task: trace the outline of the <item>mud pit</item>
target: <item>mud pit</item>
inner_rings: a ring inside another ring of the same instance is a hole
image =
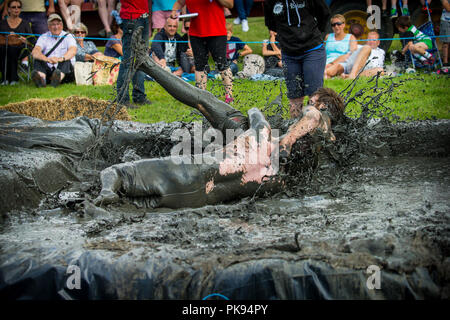
[[[258,195],[253,199],[246,198],[230,203],[193,209],[138,208],[126,198],[118,205],[101,208],[93,206],[91,202],[99,193],[99,171],[115,163],[170,154],[170,133],[177,128],[186,127],[191,130],[192,123],[179,123],[146,125],[116,120],[95,158],[82,157],[99,133],[97,120],[82,118],[60,122],[48,122],[0,110],[1,203],[0,266],[0,297],[5,298],[65,299],[78,298],[103,299],[200,299],[212,293],[220,293],[231,299],[366,299],[449,298],[450,254],[450,121],[427,121],[392,125],[384,122],[351,130],[348,123],[335,130],[340,144],[331,152],[322,152],[317,171],[311,178],[299,181],[296,187],[271,196]],[[368,290],[366,269],[373,264],[381,269],[381,290]],[[81,289],[69,289],[67,272],[69,265],[77,265],[81,271]]]

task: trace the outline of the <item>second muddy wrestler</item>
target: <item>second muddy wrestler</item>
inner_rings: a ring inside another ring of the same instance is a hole
[[[279,189],[284,185],[279,172],[279,158],[289,158],[293,145],[307,135],[315,135],[319,133],[332,142],[335,138],[331,129],[343,114],[345,106],[340,96],[331,89],[321,88],[311,95],[309,104],[303,107],[301,119],[289,127],[287,133],[281,137],[272,136],[272,129],[262,113],[256,108],[249,110],[247,119],[238,111],[213,96],[209,92],[196,88],[162,69],[144,53],[136,52],[137,67],[148,74],[160,84],[174,97],[199,111],[206,117],[213,127],[225,133],[227,129],[244,129],[243,133],[219,150],[201,155],[202,162],[186,161],[183,156],[141,160],[114,165],[101,172],[102,189],[99,196],[95,199],[95,204],[100,205],[116,202],[120,199],[119,193],[131,198],[137,198],[153,207],[198,207],[209,204],[213,204],[252,195],[258,190],[271,192]],[[217,160],[218,153],[222,156]]]

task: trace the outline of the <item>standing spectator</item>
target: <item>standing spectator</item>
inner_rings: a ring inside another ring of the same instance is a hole
[[[20,54],[26,42],[26,38],[15,33],[31,33],[31,28],[29,23],[21,18],[20,15],[22,4],[21,0],[13,0],[8,2],[7,6],[8,14],[8,19],[0,21],[0,32],[9,32],[9,35],[1,34],[2,42],[7,38],[8,42],[6,48],[6,42],[0,46],[0,72],[2,72],[2,78],[1,82],[3,86],[8,84],[13,85],[17,84],[19,80],[17,72],[18,61],[20,58]]]
[[[158,32],[159,32],[161,28],[163,28],[168,18],[170,17],[172,8],[176,0],[153,0],[152,3],[152,28]]]
[[[115,20],[114,20],[111,27],[112,31],[114,35],[110,37],[110,38],[105,45],[105,50],[104,52],[105,56],[108,56],[116,58],[121,58],[123,55],[123,45],[122,43],[123,31],[117,24]]]
[[[182,42],[181,45],[182,46],[180,59],[180,63],[184,72],[190,73],[194,73],[195,71],[195,63],[193,53],[190,42],[189,34],[188,34],[190,27],[190,19],[185,19],[183,22],[183,29],[184,29],[186,33],[181,37]]]
[[[149,36],[149,31],[151,27],[151,16],[149,13],[151,6],[151,0],[121,0],[121,5],[120,16],[122,20],[121,28],[123,31],[122,44],[123,42],[123,56],[119,71],[117,82],[117,93],[118,103],[133,107],[130,103],[129,88],[124,86],[130,65],[132,44],[131,42],[133,32],[139,27],[143,27],[142,35],[142,39],[148,46]],[[151,101],[146,98],[144,83],[145,75],[142,71],[136,71],[132,79],[133,86],[132,95],[133,102],[138,105],[151,104]]]
[[[387,0],[382,0],[381,3],[382,1],[382,6],[381,11],[382,9],[382,15],[383,17],[387,17],[388,16],[387,5]],[[372,5],[372,0],[366,0],[367,7],[373,6]]]
[[[168,17],[164,26],[155,36],[151,46],[151,56],[162,68],[170,70],[174,75],[181,76],[183,72],[189,72],[189,70],[184,70],[180,67],[176,67],[176,62],[181,65],[181,51],[183,48],[180,41],[182,41],[181,36],[177,33],[178,25],[178,20]]]
[[[449,42],[450,44],[450,2],[447,0],[441,0],[443,7],[442,15],[441,16],[440,31],[440,35],[443,36],[448,36],[446,37],[440,38],[442,43],[442,61],[445,66],[448,66]]]
[[[227,45],[226,50],[228,63],[232,72],[233,76],[237,74],[238,70],[237,59],[252,53],[252,49],[246,44],[244,44],[240,38],[233,36],[233,24],[227,22]]]
[[[59,0],[58,2],[60,9],[61,14],[64,19],[67,28],[70,33],[73,33],[74,28],[74,24],[79,23],[81,18],[81,5],[83,2],[83,0]],[[48,1],[52,3],[52,0]]]
[[[55,9],[53,1],[49,1],[48,9],[46,9],[45,0],[22,0],[22,8],[20,16],[23,19],[31,23],[32,33],[41,35],[48,31],[47,16],[55,12]],[[7,15],[7,6],[5,6],[2,14],[2,18]],[[6,1],[12,1],[8,0]]]
[[[398,17],[397,2],[397,0],[391,0],[391,10],[390,15],[391,19],[396,18]],[[410,15],[408,7],[408,0],[403,0],[402,4],[403,4],[402,8],[401,9],[402,16],[406,16],[408,17]]]
[[[205,91],[207,84],[207,76],[205,69],[208,63],[209,52],[210,53],[222,77],[222,80],[225,87],[225,102],[229,103],[233,101],[232,94],[232,73],[227,64],[226,53],[226,45],[227,37],[226,22],[224,14],[224,7],[229,8],[233,8],[233,0],[202,1],[192,0],[177,0],[173,6],[171,15],[174,19],[178,17],[178,12],[185,4],[189,13],[198,13],[198,16],[192,18],[189,33],[190,39],[195,61],[195,73],[196,85]]]
[[[112,17],[111,13],[114,9],[115,8],[116,0],[97,0],[98,6],[98,11],[100,19],[101,20],[104,27],[105,28],[100,31],[99,32],[100,36],[108,38],[110,38],[113,34],[111,27],[113,17]]]
[[[48,27],[50,31],[40,36],[32,52],[34,60],[34,70],[32,73],[32,78],[37,87],[45,87],[49,79],[51,84],[51,85],[55,87],[59,85],[66,75],[68,75],[71,71],[71,59],[76,55],[77,49],[76,42],[73,36],[64,31],[62,19],[58,14],[51,14],[48,19]]]
[[[310,95],[323,85],[323,79],[326,60],[326,54],[322,36],[326,26],[330,14],[329,9],[324,0],[308,0],[304,1],[296,0],[291,0],[291,2],[280,2],[276,0],[265,0],[265,7],[264,9],[266,26],[271,30],[277,32],[278,38],[281,48],[288,94],[287,93],[290,103],[290,114],[292,118],[298,117],[302,109],[304,97]]]
[[[235,0],[234,3],[237,10],[238,16],[233,22],[234,24],[239,25],[237,24],[242,24],[242,31],[244,32],[248,32],[249,30],[248,22],[247,18],[251,15],[250,14],[253,4],[253,0]]]

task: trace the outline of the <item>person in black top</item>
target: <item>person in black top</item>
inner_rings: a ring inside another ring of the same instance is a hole
[[[288,0],[284,1],[276,0],[264,0],[265,23],[269,30],[277,32],[282,54],[282,60],[285,67],[285,75],[288,92],[288,96],[290,103],[290,113],[292,118],[298,117],[302,109],[303,101],[305,96],[309,96],[319,88],[323,86],[323,74],[326,63],[326,54],[322,35],[328,22],[330,14],[330,10],[324,0]]]
[[[154,37],[151,47],[151,57],[163,68],[164,68],[178,76],[181,76],[183,72],[188,72],[191,70],[184,70],[180,67],[176,67],[176,63],[180,64],[180,58],[183,47],[181,36],[177,33],[178,25],[178,19],[174,19],[169,16],[164,26]]]
[[[4,33],[0,34],[0,71],[2,74],[1,85],[14,85],[18,83],[19,79],[17,71],[18,63],[19,59],[24,57],[20,55],[27,41],[26,38],[18,33],[32,34],[30,23],[20,18],[19,16],[21,12],[22,2],[18,0],[14,0],[8,2],[8,18],[0,22],[0,32],[8,32],[11,34],[6,34]]]

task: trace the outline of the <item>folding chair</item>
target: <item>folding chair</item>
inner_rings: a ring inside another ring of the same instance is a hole
[[[18,67],[18,75],[21,80],[25,82],[26,82],[30,81],[33,64],[33,58],[31,53],[33,49],[33,48],[32,44],[27,42],[21,52],[19,56]],[[28,57],[28,65],[22,64],[22,62],[25,57]]]
[[[429,67],[434,69],[438,66],[443,67],[443,65],[438,47],[437,47],[434,29],[428,5],[428,1],[425,1],[428,17],[428,21],[419,27],[418,28],[419,30],[430,37],[432,41],[433,47],[427,51],[432,54],[437,58],[432,66],[428,65],[424,65],[419,61],[415,58],[413,56],[410,51],[410,58],[414,68],[420,68]]]

